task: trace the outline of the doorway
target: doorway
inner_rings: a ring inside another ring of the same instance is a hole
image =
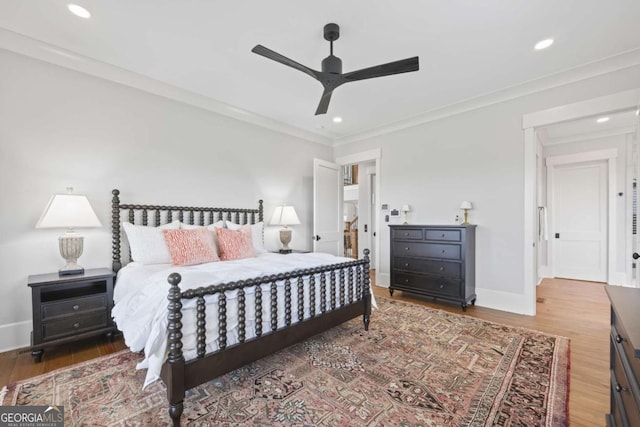
[[[532,315],[536,313],[536,286],[540,278],[538,273],[539,255],[537,248],[541,237],[545,233],[539,233],[541,224],[540,219],[544,207],[538,204],[537,184],[539,169],[536,159],[539,159],[540,141],[540,135],[538,131],[545,127],[578,119],[595,119],[605,114],[611,114],[624,111],[637,112],[640,102],[640,88],[573,104],[552,108],[523,116],[524,144],[524,242],[524,292],[522,304],[519,308],[521,312]],[[620,264],[624,265],[629,262],[630,254],[630,246],[626,245],[624,250],[613,260],[615,256],[609,249],[609,266],[614,262],[618,270]],[[615,194],[622,193],[627,195],[631,193],[631,180],[624,180],[623,191],[615,191]],[[626,205],[623,216],[631,219],[631,207]],[[637,145],[637,119],[632,139]],[[626,228],[632,229],[630,220],[625,223],[623,234],[627,232]],[[608,280],[618,282],[620,278],[610,274]],[[627,241],[633,240],[628,236]],[[624,274],[625,281],[628,275]],[[634,162],[638,161],[633,157]]]

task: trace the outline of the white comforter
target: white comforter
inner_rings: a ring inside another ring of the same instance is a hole
[[[170,273],[177,272],[182,276],[180,287],[183,292],[188,289],[275,274],[300,269],[345,262],[353,260],[320,253],[294,254],[283,255],[268,253],[252,258],[233,261],[218,262],[186,267],[167,265],[145,265],[131,263],[119,271],[114,294],[113,317],[124,336],[125,342],[131,350],[137,352],[144,349],[145,359],[137,365],[138,369],[148,369],[143,388],[158,378],[167,354],[167,298],[169,287],[167,278]],[[195,312],[196,299],[185,302],[183,309],[183,352],[187,360],[196,357]],[[217,295],[207,297],[207,352],[218,350],[218,322]],[[237,334],[236,297],[237,291],[227,291],[227,345],[238,343]],[[246,340],[255,337],[253,287],[246,290]],[[270,284],[262,285],[262,329],[264,333],[270,331]],[[283,283],[278,283],[278,328],[285,325]],[[292,322],[297,321],[297,283],[292,281]],[[304,291],[304,318],[309,317],[309,289]],[[316,313],[320,313],[320,282],[316,279]],[[326,294],[329,301],[329,279],[327,275]],[[375,301],[372,294],[372,304],[375,308]],[[338,295],[337,307],[340,299]]]

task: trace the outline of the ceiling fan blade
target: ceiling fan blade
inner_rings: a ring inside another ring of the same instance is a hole
[[[402,73],[415,71],[419,70],[419,59],[418,56],[380,65],[358,70],[343,74],[342,77],[347,81],[354,81]]]
[[[295,61],[284,56],[261,45],[256,45],[252,50],[252,52],[265,57],[298,70],[303,72],[316,79],[317,79],[318,72]]]
[[[325,88],[315,114],[315,115],[326,114],[332,94],[333,90],[333,88]]]

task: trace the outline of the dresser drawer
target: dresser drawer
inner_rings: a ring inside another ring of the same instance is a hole
[[[611,392],[619,395],[622,406],[620,409],[626,416],[629,426],[640,426],[640,409],[638,406],[638,401],[635,397],[632,391],[632,386],[630,383],[622,361],[622,357],[626,357],[614,350],[615,354],[613,362],[612,381],[613,383]]]
[[[391,239],[419,240],[423,240],[423,230],[418,228],[415,229],[411,228],[404,228],[402,229],[393,229],[391,235],[392,233]]]
[[[107,298],[106,294],[99,294],[93,296],[69,299],[56,302],[44,303],[41,306],[41,316],[43,320],[46,320],[57,317],[99,309],[104,309],[107,305]]]
[[[86,331],[103,328],[107,327],[108,323],[107,314],[106,310],[104,311],[81,316],[74,316],[65,318],[58,320],[53,320],[42,324],[42,336],[43,340],[49,340],[63,337],[64,336],[71,336]]]
[[[426,276],[417,274],[405,273],[395,273],[392,285],[394,288],[410,290],[419,293],[423,293],[431,295],[439,294],[445,296],[460,296],[461,292],[460,282],[456,280],[448,279],[444,277]]]
[[[618,322],[614,312],[613,311],[612,322],[611,337],[616,347],[617,351],[624,354],[632,371],[631,375],[635,378],[640,378],[640,360],[636,357],[634,349],[629,340],[629,336],[625,329],[625,326]]]
[[[450,259],[461,260],[461,246],[454,244],[421,243],[413,242],[394,242],[394,255],[399,256],[415,256],[433,258]]]
[[[461,230],[445,230],[433,229],[429,229],[425,231],[426,236],[426,240],[432,240],[453,241],[461,241]]]
[[[444,261],[405,257],[393,257],[393,268],[403,270],[415,272],[423,272],[431,274],[446,276],[452,278],[461,278],[461,263],[457,262]]]

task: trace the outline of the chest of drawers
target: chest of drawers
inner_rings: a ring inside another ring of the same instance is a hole
[[[607,427],[627,427],[640,426],[640,304],[640,289],[619,287],[620,286],[606,286],[606,290],[611,302],[610,366],[611,389],[610,394],[610,412],[606,417]]]
[[[390,225],[391,278],[389,290],[392,296],[395,289],[407,292],[460,303],[464,312],[469,303],[475,304],[475,225]]]
[[[63,344],[96,335],[105,334],[111,338],[116,329],[111,317],[111,311],[113,304],[113,290],[115,273],[108,269],[89,269],[84,274],[60,276],[56,273],[29,276],[28,285],[32,290],[33,329],[32,336],[32,355],[37,363],[41,360],[45,347]]]

